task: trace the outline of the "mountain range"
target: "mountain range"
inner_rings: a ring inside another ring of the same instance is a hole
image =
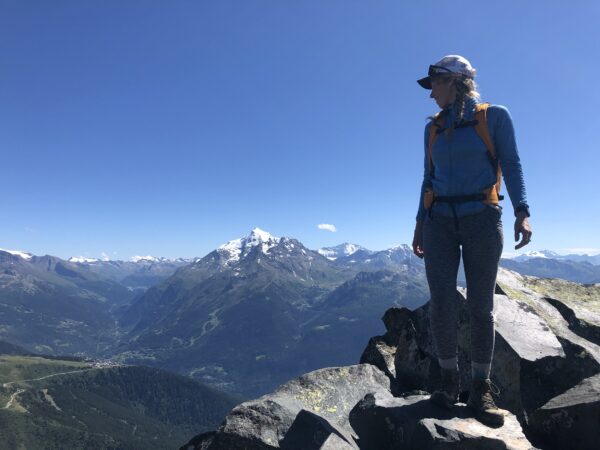
[[[350,356],[349,348],[363,341],[377,324],[385,305],[392,304],[416,307],[427,300],[427,290],[423,272],[404,247],[398,248],[348,261],[341,256],[330,259],[291,238],[277,238],[259,229],[254,229],[248,236],[228,242],[192,264],[180,269],[172,276],[133,301],[130,307],[122,312],[121,323],[129,328],[128,341],[115,351],[124,362],[150,364],[183,373],[220,388],[248,395],[264,392],[294,375],[318,366],[325,361],[344,360]],[[315,347],[315,342],[326,342]]]
[[[225,243],[202,258],[171,260],[153,257],[140,257],[130,261],[105,261],[76,258],[65,260],[52,256],[36,256],[25,253],[0,251],[0,336],[35,353],[113,358],[124,363],[145,364],[187,375],[217,388],[247,396],[259,395],[295,375],[329,364],[347,364],[360,344],[373,333],[383,312],[391,305],[417,308],[429,299],[423,261],[415,256],[408,245],[400,245],[383,251],[373,251],[355,244],[347,243],[311,251],[296,239],[285,237],[277,238],[257,227],[246,236]],[[513,259],[502,259],[501,265],[527,275],[559,277],[584,283],[600,283],[600,267],[588,261],[575,261],[546,251],[529,253]],[[459,284],[464,286],[464,278],[459,277]]]
[[[37,256],[21,252],[0,251],[0,353],[5,354],[3,367],[37,367],[33,379],[41,378],[52,364],[80,364],[73,356],[111,359],[106,371],[54,376],[46,382],[17,389],[34,389],[18,395],[20,406],[42,418],[27,422],[9,404],[12,415],[5,416],[15,433],[1,436],[8,442],[35,434],[50,442],[87,442],[90,446],[109,447],[117,440],[123,449],[152,441],[167,445],[155,436],[171,433],[172,441],[182,440],[192,433],[192,425],[179,413],[195,415],[180,394],[197,399],[223,394],[224,405],[265,394],[290,379],[320,367],[354,365],[357,354],[377,331],[385,311],[394,306],[415,310],[427,302],[429,296],[423,261],[415,256],[407,244],[376,252],[351,243],[311,251],[295,238],[273,236],[257,227],[244,237],[227,242],[201,258],[174,260],[144,256],[131,261],[103,261],[80,258],[62,259],[51,255]],[[591,256],[577,261],[544,250],[501,261],[501,265],[524,274],[567,279],[589,284],[600,283],[599,267]],[[52,405],[46,394],[62,409],[86,416],[74,426]],[[126,387],[139,382],[144,392],[157,392],[155,398]],[[0,399],[9,402],[16,390],[0,390]],[[211,427],[225,411],[216,408]],[[136,436],[130,440],[131,424],[136,424]],[[117,418],[101,420],[98,411]],[[160,380],[170,387],[150,383],[154,379]],[[179,417],[177,424],[168,421],[170,417]],[[10,354],[20,360],[9,362]]]
[[[562,255],[550,250],[543,250],[539,251],[532,251],[521,254],[511,259],[521,262],[537,258],[558,260],[562,261],[587,262],[593,265],[600,265],[600,254],[591,255],[589,254],[572,254]]]
[[[600,255],[560,255],[551,251],[546,250],[526,253],[513,258],[502,258],[500,265],[524,275],[529,275],[544,278],[557,278],[587,284],[591,284],[600,283]]]

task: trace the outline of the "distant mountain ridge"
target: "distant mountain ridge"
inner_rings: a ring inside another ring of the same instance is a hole
[[[524,275],[528,275],[545,278],[558,278],[586,284],[594,284],[600,282],[600,255],[559,255],[558,253],[549,250],[531,251],[512,258],[503,258],[500,265]]]
[[[97,258],[80,256],[67,258],[68,262],[85,264],[102,263],[164,263],[189,264],[201,259],[200,257],[184,258],[167,258],[148,255],[146,256],[133,256],[128,260],[115,260],[107,258]],[[594,265],[600,265],[600,253],[593,254],[585,253],[576,254],[572,253],[564,255],[551,250],[531,250],[517,255],[507,256],[503,258],[519,261],[524,261],[536,258],[543,258],[561,260],[569,260],[579,262],[588,262]],[[375,251],[354,243],[345,242],[332,247],[323,247],[316,250],[317,252],[331,260],[352,255],[360,251],[366,254],[372,254],[380,252],[387,252],[400,248],[412,254],[411,246],[403,244],[387,249]],[[0,250],[28,260],[35,255],[31,253],[19,250],[9,250],[0,248]],[[263,236],[265,243],[269,239],[279,240],[260,228],[256,228],[251,231],[251,235]],[[217,247],[221,249],[234,248],[241,244],[242,238],[237,238]]]
[[[329,259],[319,252],[309,249],[294,238],[273,236],[256,227],[247,236],[229,241],[195,262],[176,271],[169,279],[151,288],[122,313],[121,322],[130,329],[129,340],[119,351],[122,361],[135,362],[143,361],[193,376],[216,387],[248,395],[264,392],[288,377],[336,356],[350,355],[348,335],[353,342],[360,342],[376,326],[386,303],[415,307],[427,300],[425,280],[421,262],[412,257],[405,246],[383,252],[373,252],[357,249],[352,254]],[[315,346],[314,341],[327,340],[327,346]],[[337,289],[346,290],[345,294],[335,297]],[[374,299],[368,307],[370,295]]]
[[[112,345],[117,332],[111,311],[121,305],[130,301],[134,295],[132,291],[118,283],[85,270],[77,265],[53,256],[31,256],[26,258],[0,250],[0,338],[16,343],[35,353],[64,354],[75,354],[81,352],[100,352]]]
[[[0,252],[0,337],[16,343],[35,353],[64,354],[111,357],[133,363],[146,363],[192,376],[216,387],[234,392],[241,387],[245,395],[255,395],[298,373],[324,364],[333,355],[342,359],[353,352],[347,345],[363,334],[370,334],[386,304],[395,304],[414,308],[428,300],[428,293],[423,260],[416,257],[407,244],[376,252],[351,242],[312,251],[292,237],[276,237],[256,227],[246,236],[228,241],[203,257],[176,261],[143,256],[135,261],[68,261],[52,256],[37,256],[21,252]],[[600,282],[599,267],[588,263],[553,258],[554,254],[546,252],[528,254],[525,260],[501,260],[503,266],[527,275],[562,278],[591,284]],[[325,338],[328,345],[316,344]],[[251,375],[255,381],[244,383]]]
[[[368,253],[372,253],[371,251],[359,245],[355,244],[351,244],[346,242],[336,246],[332,247],[326,247],[318,249],[317,251],[324,256],[331,260],[334,260],[340,257],[349,256],[359,251],[363,251]]]
[[[593,265],[600,265],[600,254],[593,255],[587,254],[572,254],[562,255],[550,250],[543,250],[539,251],[530,251],[511,258],[505,258],[520,262],[538,258],[551,259],[563,261],[587,262]]]
[[[146,257],[135,257],[132,261],[110,260],[106,261],[98,260],[88,260],[84,261],[74,258],[72,262],[81,268],[120,283],[130,289],[137,290],[145,290],[167,278],[171,275],[179,268],[192,263],[195,259],[188,259],[180,258],[173,260],[164,258]]]

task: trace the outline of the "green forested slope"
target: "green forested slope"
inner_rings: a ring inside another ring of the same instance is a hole
[[[212,389],[188,378],[151,368],[139,366],[96,368],[80,362],[52,360],[29,356],[11,357],[2,355],[0,398],[0,449],[106,449],[177,448],[199,432],[216,428],[230,409],[242,399]]]

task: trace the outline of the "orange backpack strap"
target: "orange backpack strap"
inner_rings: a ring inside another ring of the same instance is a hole
[[[429,134],[428,151],[428,156],[429,172],[432,173],[432,149],[438,135],[437,130],[443,128],[444,124],[444,118],[440,111],[433,116],[433,120],[431,122],[430,130]]]
[[[490,105],[489,103],[480,103],[476,105],[474,118],[476,121],[475,130],[485,144],[491,160],[496,167],[496,173],[497,179],[495,185],[485,191],[488,197],[484,202],[487,204],[497,204],[502,198],[500,194],[502,176],[501,171],[500,161],[497,160],[495,149],[487,124],[487,110]]]
[[[475,113],[474,118],[477,122],[475,126],[475,130],[485,144],[488,151],[492,159],[496,159],[495,148],[490,134],[487,125],[487,108],[491,105],[488,103],[478,103],[475,108]]]

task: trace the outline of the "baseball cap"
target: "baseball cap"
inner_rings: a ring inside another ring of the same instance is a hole
[[[433,76],[445,74],[461,74],[469,78],[475,78],[476,71],[467,59],[459,55],[447,55],[432,65],[429,65],[428,76],[416,81],[425,89],[431,89],[431,77]]]

